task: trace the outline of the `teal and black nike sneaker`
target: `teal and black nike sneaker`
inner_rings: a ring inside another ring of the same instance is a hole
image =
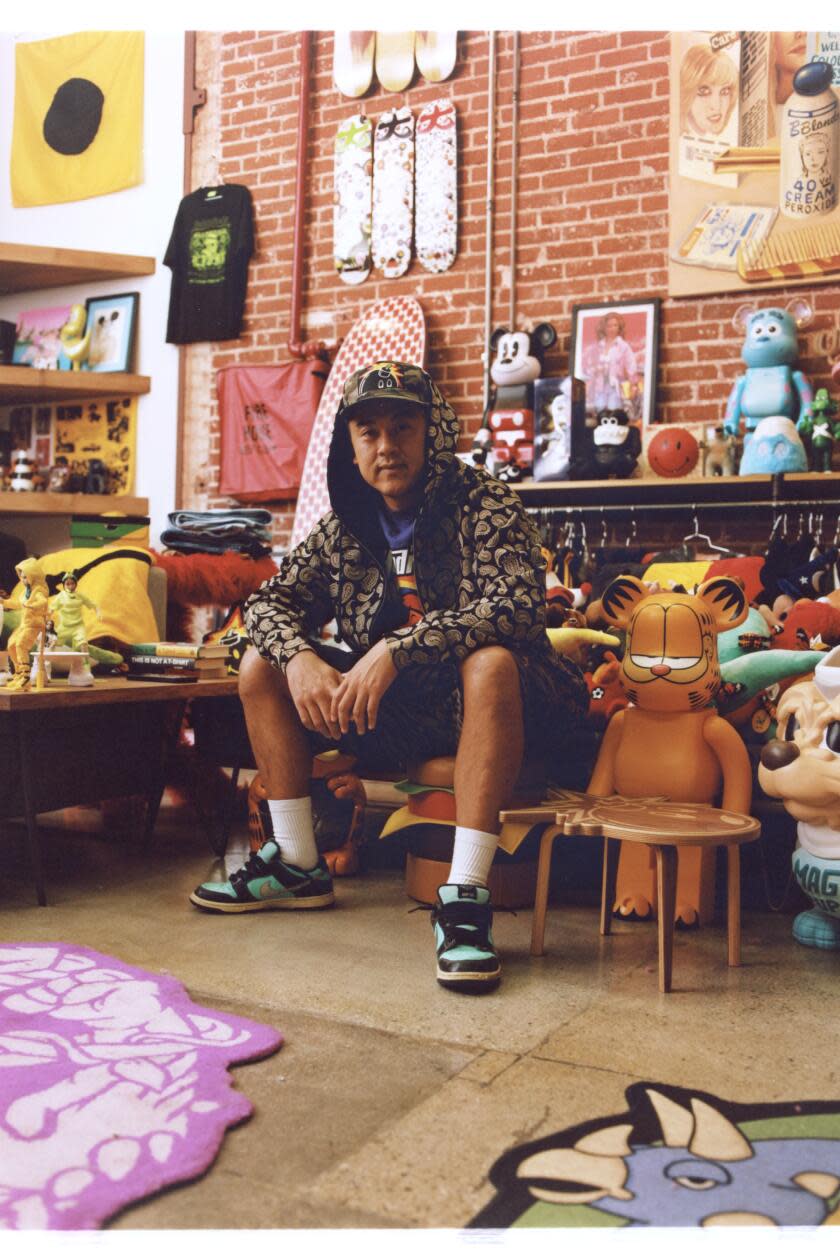
[[[499,980],[501,968],[498,955],[492,940],[492,911],[488,889],[480,886],[445,884],[438,889],[438,896],[430,918],[434,926],[437,961],[437,979],[444,986],[475,990],[492,986]]]
[[[230,875],[228,881],[202,884],[190,894],[190,903],[204,910],[233,913],[267,910],[293,910],[325,907],[335,903],[332,878],[322,858],[312,870],[307,871],[282,861],[275,840],[268,840],[241,868]]]

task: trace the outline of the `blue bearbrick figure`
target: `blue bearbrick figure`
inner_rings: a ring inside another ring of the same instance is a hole
[[[753,468],[754,460],[746,460],[751,440],[759,423],[768,418],[786,418],[794,423],[797,429],[810,419],[813,391],[805,374],[792,367],[798,355],[798,331],[811,323],[812,309],[804,299],[791,299],[784,308],[772,307],[757,309],[752,305],[740,306],[733,319],[733,326],[746,334],[741,353],[748,370],[737,378],[730,394],[724,419],[724,429],[727,435],[739,436],[743,424],[744,455],[748,468],[742,463],[740,471],[776,472],[784,470],[770,467]]]

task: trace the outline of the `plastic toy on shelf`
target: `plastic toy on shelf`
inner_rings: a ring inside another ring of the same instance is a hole
[[[840,441],[840,422],[835,419],[838,413],[838,408],[824,387],[816,392],[809,416],[805,417],[797,426],[797,430],[804,438],[811,454],[812,470],[820,472],[830,472],[832,468],[832,455],[835,441]]]
[[[535,434],[533,384],[541,374],[543,353],[556,343],[556,331],[550,323],[540,323],[531,333],[503,328],[495,330],[490,341],[490,350],[495,354],[489,374],[496,388],[473,444],[472,459],[474,464],[487,466],[488,470],[502,481],[517,482],[533,471]]]
[[[19,598],[4,597],[1,604],[4,610],[19,611],[21,615],[19,623],[10,636],[8,646],[10,660],[14,667],[14,673],[6,685],[8,690],[30,690],[32,668],[29,653],[40,648],[40,654],[43,659],[48,611],[48,589],[43,567],[35,557],[28,557],[15,566],[15,571],[23,586],[23,592]],[[47,682],[42,658],[37,673],[37,685],[42,686]]]
[[[748,458],[750,444],[761,422],[774,422],[786,418],[798,427],[810,414],[814,394],[808,379],[794,366],[798,353],[798,331],[808,326],[812,318],[812,307],[802,299],[792,299],[783,307],[765,307],[758,309],[750,303],[740,306],[733,317],[733,326],[745,335],[741,355],[747,369],[735,382],[730,393],[724,419],[724,433],[737,437],[743,435],[744,449],[740,472],[758,472],[793,471],[792,466],[751,468]],[[786,433],[782,437],[786,446],[790,436]]]

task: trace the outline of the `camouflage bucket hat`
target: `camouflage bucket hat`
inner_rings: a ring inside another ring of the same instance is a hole
[[[391,361],[383,361],[358,369],[346,379],[336,415],[338,419],[348,420],[365,403],[376,400],[402,400],[422,406],[428,411],[433,403],[433,392],[431,379],[423,369],[415,365]]]

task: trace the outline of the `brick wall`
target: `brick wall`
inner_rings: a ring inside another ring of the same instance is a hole
[[[392,95],[376,85],[360,103],[341,97],[332,82],[332,36],[315,31],[307,162],[303,337],[329,340],[345,336],[364,303],[389,295],[415,295],[426,314],[429,342],[428,366],[455,406],[466,434],[474,431],[481,417],[483,385],[488,39],[484,32],[460,32],[456,73],[443,85],[427,85],[419,76],[407,94]],[[667,292],[668,36],[660,32],[521,32],[520,37],[518,192],[515,304],[517,326],[549,320],[558,330],[558,342],[546,359],[545,375],[567,372],[571,307],[573,303],[663,295]],[[210,105],[198,115],[195,187],[201,183],[209,161],[220,179],[248,184],[254,197],[258,233],[242,340],[210,348],[210,370],[232,362],[269,362],[287,359],[296,163],[299,49],[297,33],[229,32],[200,35],[199,66],[213,66]],[[442,94],[454,100],[459,114],[459,255],[451,271],[434,277],[414,262],[405,277],[387,281],[375,273],[357,289],[340,282],[332,263],[332,149],[338,123],[361,107],[372,119],[406,99],[415,112]],[[667,423],[719,420],[739,364],[739,339],[730,321],[743,296],[663,301],[657,415]],[[507,324],[510,309],[513,35],[497,34],[497,83],[493,325]],[[213,466],[219,455],[214,402],[207,404],[208,371],[201,371],[188,397],[188,413],[205,415],[212,431],[202,447],[210,466],[185,451],[183,499],[194,506],[220,506]],[[801,365],[817,385],[827,383],[824,343],[835,323],[838,286],[795,291],[811,300],[818,317],[803,342]],[[277,505],[277,539],[286,538],[294,504]],[[207,359],[206,347],[190,352]]]

